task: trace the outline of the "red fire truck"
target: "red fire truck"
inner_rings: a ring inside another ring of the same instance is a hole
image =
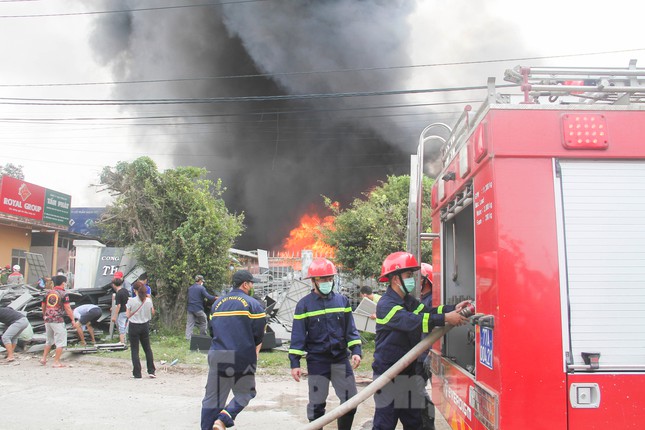
[[[452,329],[431,351],[432,399],[454,430],[539,430],[645,429],[645,103],[645,71],[632,61],[628,68],[517,68],[506,71],[506,79],[520,86],[519,103],[511,96],[498,94],[493,79],[489,79],[488,98],[476,112],[467,108],[453,129],[442,136],[423,134],[420,143],[435,138],[445,142],[442,152],[443,167],[431,190],[433,231],[434,303],[439,304],[474,299],[477,313],[472,324]],[[422,240],[433,234],[419,234]]]

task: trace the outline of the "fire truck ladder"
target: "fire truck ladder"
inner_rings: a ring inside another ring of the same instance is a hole
[[[550,103],[598,105],[641,105],[645,103],[645,68],[636,68],[636,59],[632,59],[627,68],[587,68],[565,67],[532,67],[518,66],[505,72],[505,80],[519,85],[523,94],[523,104],[540,104],[540,97],[547,97]],[[466,106],[442,149],[441,155],[443,167],[447,166],[454,158],[465,143],[473,125],[485,114],[489,106],[495,104],[509,104],[516,99],[512,94],[498,94],[494,77],[489,77],[486,98],[476,112],[472,112],[471,105]]]
[[[524,95],[524,103],[539,103],[538,98],[543,97],[548,97],[550,102],[554,102],[561,96],[574,96],[580,99],[577,103],[598,104],[611,104],[624,105],[645,103],[645,68],[636,68],[636,59],[632,59],[627,68],[596,68],[528,67],[520,66],[506,70],[504,80],[519,84]],[[573,103],[564,100],[563,103]]]
[[[471,127],[478,122],[478,119],[483,116],[488,106],[497,103],[509,103],[511,98],[507,95],[498,93],[494,77],[489,77],[487,83],[487,97],[477,111],[473,113],[471,105],[466,105],[462,113],[454,126],[441,151],[442,166],[446,167],[462,147],[471,131]]]
[[[437,139],[444,146],[447,140],[434,130],[441,129],[452,134],[452,130],[446,123],[433,123],[428,126],[422,131],[420,135],[416,154],[411,156],[411,169],[408,214],[407,249],[421,262],[421,251],[420,240],[433,240],[439,236],[435,233],[423,233],[421,224],[422,218],[424,156],[426,143]]]

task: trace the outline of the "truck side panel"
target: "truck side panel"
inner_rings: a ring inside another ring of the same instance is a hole
[[[600,392],[600,408],[569,408],[569,430],[590,430],[611,429],[632,430],[641,429],[645,426],[638,417],[642,416],[645,403],[645,385],[641,383],[634,383],[634,377],[642,379],[642,374],[574,374],[569,376],[569,395],[577,396],[578,394],[572,384],[578,384],[582,386],[597,384]],[[570,399],[566,400],[571,403]]]
[[[566,383],[562,361],[562,332],[560,314],[560,295],[552,160],[545,158],[498,158],[493,159],[495,166],[495,211],[499,233],[498,286],[505,294],[498,294],[499,309],[495,322],[496,348],[504,363],[501,376],[503,384],[493,385],[500,390],[500,429],[563,430],[567,428],[565,395]],[[486,367],[477,367],[477,379],[486,380]],[[478,312],[489,312],[478,306]],[[515,142],[520,147],[523,142]]]

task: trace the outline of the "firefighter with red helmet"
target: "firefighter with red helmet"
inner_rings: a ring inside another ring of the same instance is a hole
[[[426,388],[430,375],[425,364],[430,350],[428,349],[417,358],[416,365],[416,374],[423,378],[423,386],[421,388],[422,394],[426,400],[425,406],[421,411],[422,425],[421,430],[435,430],[434,426],[435,412],[433,403]],[[420,270],[421,274],[421,288],[419,301],[428,308],[432,308],[432,275],[433,269],[432,265],[422,262]]]
[[[433,268],[430,264],[422,262],[420,267],[421,275],[421,281],[420,302],[428,307],[432,307],[432,289],[433,285],[431,277],[432,277]]]
[[[379,281],[389,283],[387,290],[377,304],[377,310],[375,348],[373,366],[374,380],[393,365],[418,343],[422,335],[429,333],[434,327],[449,324],[456,326],[464,323],[467,319],[458,313],[468,302],[459,303],[456,307],[451,305],[443,305],[436,308],[422,304],[412,294],[416,289],[414,274],[421,267],[414,256],[407,252],[396,252],[387,256],[382,265]],[[417,430],[422,428],[421,410],[426,406],[420,388],[424,383],[422,378],[416,372],[416,366],[413,362],[375,396],[375,413],[373,423],[373,430],[395,430],[398,421],[402,422],[404,430]]]
[[[357,393],[353,370],[360,364],[362,355],[360,338],[354,322],[352,310],[347,297],[333,291],[334,277],[337,273],[334,263],[324,258],[315,258],[309,267],[307,278],[311,279],[313,286],[312,292],[300,300],[295,307],[289,355],[292,376],[298,383],[302,375],[300,359],[306,355],[308,379],[309,402],[307,406],[307,417],[311,422],[324,415],[330,382],[342,404]],[[351,430],[356,409],[337,419],[338,430]]]

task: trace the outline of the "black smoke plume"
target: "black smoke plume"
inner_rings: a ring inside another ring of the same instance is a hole
[[[407,18],[414,11],[415,0],[274,0],[203,6],[204,1],[184,2],[185,8],[133,11],[162,4],[131,0],[119,2],[103,1],[103,8],[113,10],[118,8],[131,11],[97,17],[91,41],[98,60],[112,69],[115,81],[164,81],[117,85],[114,96],[127,99],[157,99],[271,96],[400,90],[406,88],[407,69],[385,69],[412,63],[407,52],[409,33]],[[205,167],[228,188],[224,198],[233,212],[245,211],[247,230],[236,246],[248,249],[258,248],[276,249],[305,212],[323,209],[321,194],[345,204],[390,175],[409,172],[409,156],[415,149],[420,125],[406,126],[404,110],[381,107],[405,103],[401,96],[372,97],[324,98],[196,104],[180,104],[135,108],[139,116],[177,115],[173,120],[147,119],[139,122],[165,124],[158,127],[138,127],[147,131],[138,144],[153,154],[172,153],[171,166],[192,165]]]

